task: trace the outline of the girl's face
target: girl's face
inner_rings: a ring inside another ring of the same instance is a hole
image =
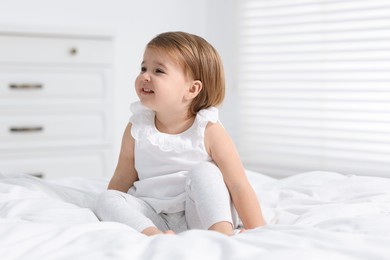
[[[186,98],[186,95],[193,81],[188,79],[182,68],[169,56],[161,50],[153,48],[147,48],[144,53],[143,60],[141,66],[141,71],[135,81],[135,88],[138,96],[142,104],[147,107],[158,113],[162,113],[166,112],[172,114],[186,112],[191,101]]]

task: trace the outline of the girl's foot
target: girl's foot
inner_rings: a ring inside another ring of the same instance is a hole
[[[173,235],[175,234],[175,232],[171,230],[168,230],[164,232],[164,234],[168,234]]]

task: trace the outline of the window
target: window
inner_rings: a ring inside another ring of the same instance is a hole
[[[240,104],[237,145],[246,168],[277,177],[282,177],[305,171],[318,170],[334,171],[347,174],[390,176],[390,1],[370,0],[337,1],[303,0],[238,0],[238,77],[237,91]]]

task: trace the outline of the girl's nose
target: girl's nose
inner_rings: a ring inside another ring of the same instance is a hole
[[[141,78],[143,82],[144,81],[149,82],[150,80],[150,76],[148,72],[145,72],[141,74]]]

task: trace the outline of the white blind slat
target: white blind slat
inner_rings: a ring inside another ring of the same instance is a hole
[[[361,142],[386,143],[390,143],[390,136],[385,132],[381,133],[379,132],[371,133],[373,132],[355,131],[342,131],[339,129],[311,128],[307,127],[289,127],[288,129],[284,129],[278,126],[266,125],[256,125],[242,132],[246,134],[247,139],[255,138],[258,136],[268,136],[274,138],[278,136],[284,136],[306,138],[311,138],[337,140],[341,140],[355,142]]]
[[[347,91],[351,93],[358,91],[367,91],[374,92],[378,91],[385,92],[389,92],[389,82],[378,82],[380,81],[371,82],[368,90],[366,82],[344,82],[333,82],[330,84],[324,81],[317,81],[307,82],[303,81],[298,84],[287,84],[283,82],[270,82],[264,83],[262,81],[260,85],[259,82],[255,81],[254,82],[243,79],[244,81],[239,83],[239,88],[244,89],[251,90],[261,88],[262,91],[267,91],[274,90],[283,93],[283,91],[320,91],[324,93],[328,91]],[[247,91],[242,91],[238,94],[244,95]]]
[[[282,24],[271,26],[261,26],[260,22],[256,22],[256,20],[246,20],[246,29],[240,32],[241,34],[250,35],[260,35],[264,36],[283,35],[293,34],[296,35],[315,33],[321,30],[325,33],[333,32],[350,31],[354,31],[377,30],[384,29],[388,28],[390,22],[388,17],[384,16],[379,18],[376,16],[375,18],[366,20],[352,20],[343,21],[343,23],[337,22],[332,22],[328,21],[325,27],[322,22],[300,24],[298,27],[291,23],[287,24]]]
[[[390,82],[390,73],[387,71],[367,71],[358,70],[354,71],[313,71],[271,71],[254,71],[250,73],[248,72],[242,72],[241,76],[249,80],[268,81],[277,81],[282,80],[284,81],[288,80],[295,81],[300,80],[304,81],[309,80],[313,81],[315,80],[322,81],[320,80],[335,81],[385,81]]]
[[[254,62],[253,64],[250,62],[241,66],[241,72],[296,72],[302,71],[303,72],[334,71],[338,72],[353,71],[360,71],[364,72],[369,71],[390,71],[390,61],[386,61],[380,62],[376,61],[368,62],[335,62],[331,63],[317,62],[307,62],[295,63],[293,68],[290,64],[283,62],[276,63],[274,62]],[[245,63],[244,60],[241,60],[242,63]]]
[[[314,32],[303,33],[297,34],[275,34],[257,35],[255,31],[245,37],[247,37],[257,44],[267,45],[284,44],[284,45],[289,44],[316,43],[316,42],[323,43],[332,42],[353,41],[357,41],[389,39],[389,28],[383,28],[379,29],[371,29],[355,31],[342,30],[340,31],[323,31],[319,34]]]
[[[350,11],[354,11],[357,9],[361,9],[380,8],[389,4],[388,0],[377,0],[373,3],[372,1],[368,0],[319,0],[315,1],[311,0],[276,0],[272,1],[256,0],[249,1],[241,2],[240,9],[257,9],[266,10],[267,15],[274,14],[270,12],[274,12],[280,14],[287,14],[294,13],[299,12],[299,13],[311,11],[323,10],[324,12],[327,10],[335,12],[341,10]]]
[[[265,45],[260,43],[252,42],[250,38],[241,37],[240,43],[241,47],[239,51],[240,55],[250,54],[251,55],[257,55],[261,57],[275,55],[286,55],[299,53],[300,54],[311,54],[324,53],[324,54],[336,52],[338,53],[353,52],[357,53],[364,52],[379,52],[385,50],[389,50],[390,42],[390,35],[389,38],[385,39],[368,40],[364,41],[344,42],[328,42],[325,44],[324,42],[299,44],[287,44],[283,45],[279,44],[275,45]]]
[[[237,145],[245,166],[263,173],[281,177],[309,170],[327,170],[350,174],[377,175],[390,177],[390,2],[382,0],[347,0],[343,1],[299,0],[238,0],[238,74],[237,95],[239,107],[239,124]]]
[[[390,110],[390,102],[363,102],[357,103],[349,102],[323,101],[315,100],[309,101],[295,100],[292,99],[288,100],[264,100],[246,101],[247,105],[246,106],[242,105],[243,108],[247,107],[252,104],[256,104],[249,110],[256,114],[256,110],[259,110],[263,108],[271,107],[281,109],[289,110],[293,109],[318,110],[325,114],[327,110],[336,111],[363,111],[376,113],[380,112],[384,112],[386,118]],[[250,116],[243,113],[241,120]],[[239,110],[242,112],[248,112],[243,110]]]
[[[266,26],[275,26],[287,24],[291,24],[328,22],[352,20],[363,20],[376,19],[384,17],[388,17],[388,11],[390,8],[389,2],[385,0],[377,0],[371,1],[367,0],[363,1],[307,1],[302,4],[291,5],[265,6],[251,4],[251,2],[258,2],[260,4],[267,1],[245,1],[246,3],[241,2],[240,12],[246,14],[240,18],[244,23],[250,21],[256,21],[255,25]],[[281,1],[273,1],[277,3]],[[294,0],[290,3],[297,1]]]

